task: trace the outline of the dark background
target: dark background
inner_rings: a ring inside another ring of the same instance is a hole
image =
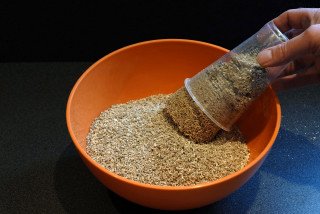
[[[222,46],[231,49],[258,30],[265,23],[289,8],[308,7],[320,7],[319,0],[301,1],[258,0],[240,1],[213,0],[209,1],[183,0],[136,0],[132,1],[116,0],[103,1],[104,5],[91,1],[86,3],[82,1],[44,2],[36,4],[29,1],[6,1],[0,2],[0,62],[43,61],[95,61],[110,52],[126,45],[142,41],[163,38],[184,38],[204,41]]]
[[[120,0],[104,1],[106,6],[91,2],[86,4],[76,1],[34,4],[30,1],[17,2],[6,0],[0,0],[0,213],[110,213],[115,214],[138,213],[168,213],[157,210],[148,209],[125,200],[105,188],[89,171],[76,152],[66,127],[65,112],[68,96],[75,82],[92,63],[112,51],[129,44],[147,40],[163,38],[184,38],[205,41],[231,49],[258,30],[264,24],[287,9],[301,7],[320,7],[320,1],[282,1],[278,0],[234,1],[174,0],[126,1]],[[283,112],[280,132],[268,157],[258,172],[241,188],[227,198],[202,208],[179,213],[189,214],[226,213],[319,213],[320,175],[319,165],[320,161],[320,86],[315,86],[278,94]]]

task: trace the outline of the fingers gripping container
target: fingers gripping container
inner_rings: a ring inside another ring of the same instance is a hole
[[[267,68],[262,68],[256,60],[258,53],[264,49],[268,48],[286,41],[289,39],[276,27],[272,20],[266,24],[256,33],[235,48],[191,78],[185,79],[185,87],[193,100],[202,111],[218,126],[224,130],[229,131],[233,125],[252,102],[263,93],[273,79],[280,75],[286,66],[273,67]]]

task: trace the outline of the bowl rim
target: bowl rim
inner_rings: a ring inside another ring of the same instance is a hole
[[[120,176],[116,174],[105,168],[101,165],[95,161],[89,156],[84,148],[79,144],[71,127],[71,104],[76,90],[81,82],[97,65],[120,52],[140,46],[152,44],[169,43],[184,43],[202,45],[217,49],[226,52],[230,51],[229,50],[219,46],[205,42],[195,40],[185,39],[154,39],[156,40],[151,40],[137,43],[129,45],[114,51],[106,55],[91,65],[80,77],[76,82],[72,89],[68,98],[66,109],[66,120],[68,131],[77,150],[89,163],[99,170],[108,175],[128,184],[133,185],[137,187],[157,190],[166,191],[180,191],[193,190],[207,187],[223,183],[233,179],[243,173],[244,173],[253,167],[264,158],[265,158],[270,150],[274,143],[280,128],[281,118],[281,109],[279,99],[271,87],[271,93],[274,95],[276,103],[276,123],[275,130],[269,142],[263,151],[253,160],[248,164],[241,169],[235,172],[214,181],[210,181],[188,186],[164,186],[142,183]]]

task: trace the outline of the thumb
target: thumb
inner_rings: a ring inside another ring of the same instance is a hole
[[[305,32],[301,34],[286,42],[280,44],[273,47],[268,48],[264,50],[258,54],[257,59],[258,63],[263,67],[272,67],[276,66],[283,65],[311,51],[310,49],[312,42],[313,39],[308,32],[309,31],[305,31]]]

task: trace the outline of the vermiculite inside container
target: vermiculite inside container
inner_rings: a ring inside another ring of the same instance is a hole
[[[210,120],[202,110],[198,107],[190,96],[185,88],[183,87],[173,94],[171,96],[167,101],[164,111],[171,117],[172,121],[176,124],[178,128],[184,135],[197,142],[207,142],[211,140],[214,136],[220,129],[215,123]]]
[[[268,22],[262,29],[228,53],[193,77],[185,81],[185,87],[180,89],[167,101],[166,112],[184,135],[200,143],[208,142],[213,139],[216,134],[221,128],[227,131],[231,129],[233,125],[246,110],[251,103],[264,92],[270,82],[270,73],[271,69],[265,69],[260,66],[256,59],[259,52],[264,49],[288,40],[277,28],[273,22]],[[279,75],[285,66],[272,68],[273,76]]]
[[[207,67],[204,71],[204,75],[201,75],[201,81],[197,81],[193,86],[193,93],[201,96],[201,101],[205,103],[214,103],[214,105],[210,105],[211,116],[216,120],[220,121],[222,125],[227,125],[230,121],[237,120],[243,111],[245,111],[252,101],[260,95],[266,89],[268,82],[267,73],[265,69],[261,68],[255,59],[256,53],[238,55],[226,62],[220,62]],[[215,135],[221,128],[215,123],[204,113],[190,96],[185,87],[183,87],[176,92],[168,101],[165,110],[178,127],[181,132],[190,138],[200,143],[206,142],[212,140]],[[209,91],[206,88],[208,84],[212,87]]]

